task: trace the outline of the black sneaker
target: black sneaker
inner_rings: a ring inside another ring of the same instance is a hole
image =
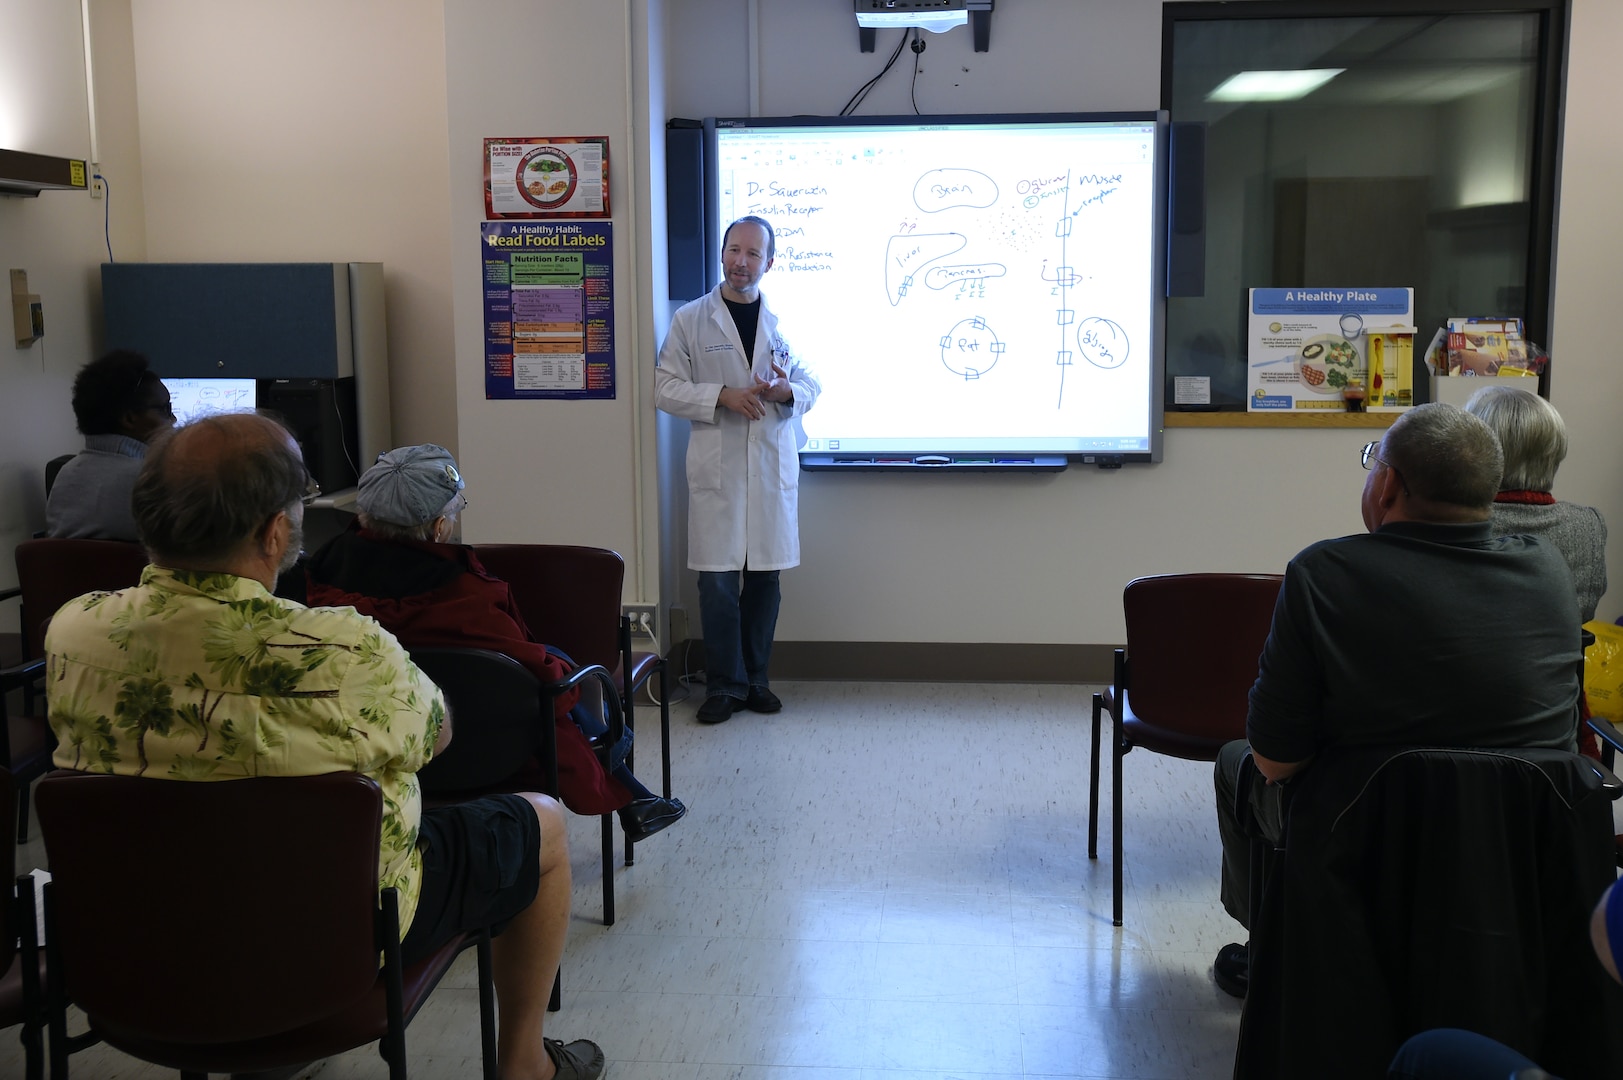
[[[752,685],[749,689],[748,695],[744,703],[744,707],[753,712],[770,714],[782,711],[782,702],[771,690],[763,686],[756,686]]]
[[[1248,944],[1231,943],[1221,948],[1213,966],[1213,977],[1219,988],[1234,997],[1243,999],[1247,996],[1249,984],[1249,967]]]
[[[717,694],[709,697],[697,710],[696,717],[700,723],[713,724],[724,722],[743,705],[730,695]]]

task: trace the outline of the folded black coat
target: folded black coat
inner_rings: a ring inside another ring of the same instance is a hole
[[[1611,803],[1618,781],[1591,759],[1554,750],[1453,750],[1389,747],[1364,749],[1320,760],[1291,782],[1285,844],[1269,856],[1262,905],[1252,933],[1250,985],[1237,1049],[1236,1078],[1379,1078],[1405,1038],[1433,1027],[1460,1027],[1498,1039],[1567,1080],[1623,1076],[1623,991],[1601,968],[1588,936],[1590,910],[1615,876]]]

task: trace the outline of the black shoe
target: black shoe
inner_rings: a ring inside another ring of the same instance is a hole
[[[749,688],[748,696],[743,704],[746,709],[759,713],[776,713],[782,709],[782,702],[771,690],[763,686],[753,686]]]
[[[635,800],[618,812],[628,841],[639,842],[663,830],[683,817],[688,810],[679,799],[665,799],[656,796]]]
[[[725,721],[744,705],[735,698],[724,694],[710,695],[697,711],[696,718],[699,722],[707,724],[717,724]]]
[[[596,1080],[602,1075],[605,1064],[605,1056],[598,1045],[588,1040],[576,1040],[566,1044],[559,1040],[547,1038],[543,1042],[545,1051],[556,1067],[556,1080]]]
[[[1214,980],[1221,989],[1232,996],[1243,999],[1247,996],[1249,984],[1249,965],[1248,944],[1231,943],[1221,948],[1213,966]]]

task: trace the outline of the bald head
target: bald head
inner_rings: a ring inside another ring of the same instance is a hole
[[[262,540],[262,534],[280,512],[296,527],[302,524],[301,500],[309,479],[296,443],[282,426],[263,416],[241,413],[211,415],[186,425],[159,439],[148,454],[134,489],[132,506],[139,536],[156,561],[168,565],[225,570],[233,555]]]

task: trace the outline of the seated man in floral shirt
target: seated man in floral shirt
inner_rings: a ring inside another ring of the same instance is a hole
[[[275,422],[249,413],[206,417],[155,441],[135,485],[132,510],[151,561],[138,587],[71,600],[54,616],[46,637],[50,721],[59,741],[55,763],[64,768],[198,782],[356,771],[377,780],[384,798],[379,886],[398,889],[403,960],[409,965],[461,931],[490,925],[504,930],[494,943],[496,987],[501,1009],[497,1060],[503,1078],[598,1077],[605,1059],[596,1044],[543,1039],[542,1020],[567,929],[571,885],[564,816],[555,801],[536,792],[493,797],[423,813],[415,774],[451,737],[442,694],[412,663],[397,641],[374,621],[349,609],[308,608],[274,597],[270,590],[302,546],[303,495],[314,490],[295,441]]]

